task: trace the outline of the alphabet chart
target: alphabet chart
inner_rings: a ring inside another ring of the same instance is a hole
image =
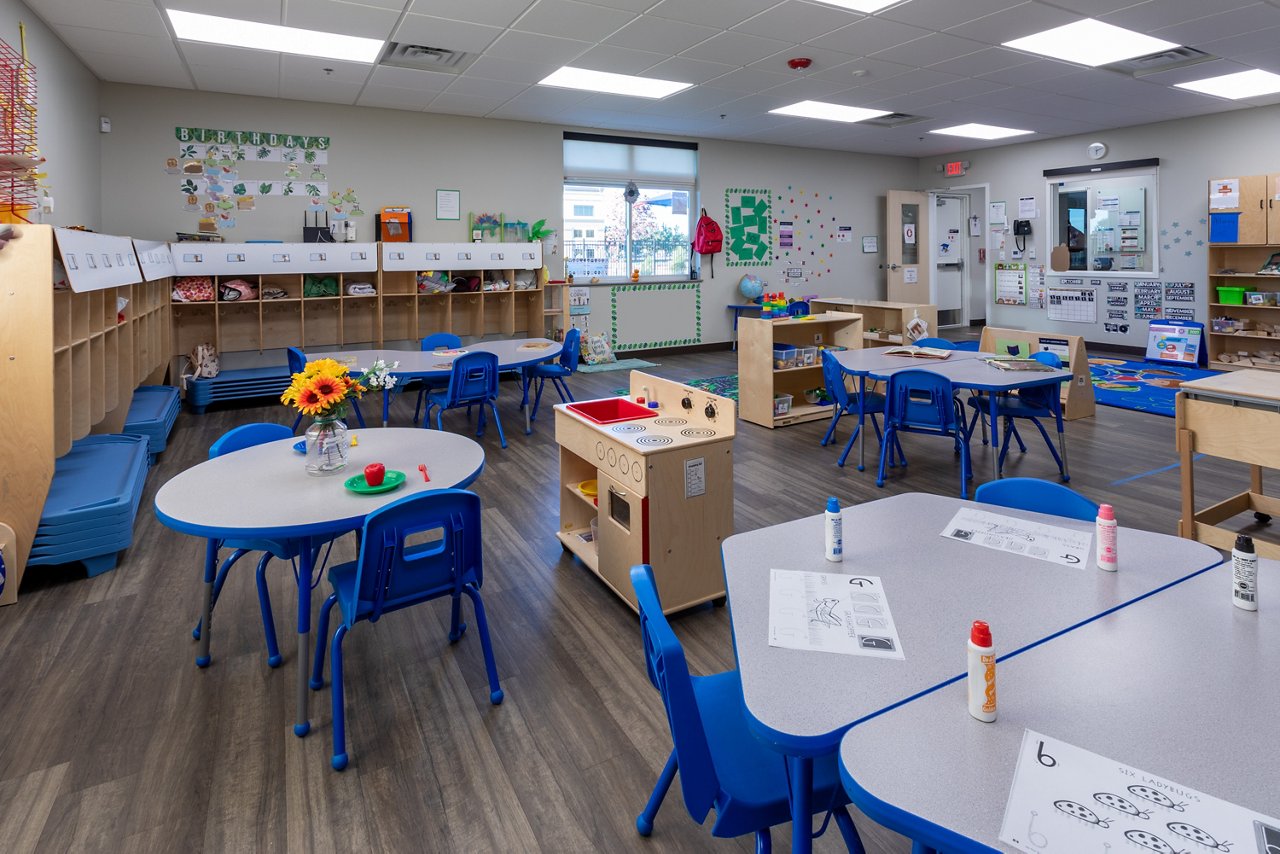
[[[961,508],[940,534],[946,538],[1068,566],[1084,567],[1088,564],[1092,533],[1034,522],[969,508]]]
[[[771,569],[770,590],[769,645],[783,648],[820,651],[903,660],[901,642],[879,577]]]
[[[1157,854],[1277,854],[1280,850],[1280,819],[1268,817],[1179,784],[1027,729],[1024,734],[999,839],[1027,854],[1075,854],[1079,852]]]

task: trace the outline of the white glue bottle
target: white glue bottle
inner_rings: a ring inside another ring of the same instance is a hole
[[[968,672],[967,681],[969,714],[977,720],[985,722],[993,722],[997,719],[996,682],[996,659],[989,625],[983,621],[973,621],[970,638],[968,644]]]
[[[842,562],[843,556],[842,514],[837,500],[834,496],[829,498],[826,506],[825,517],[825,556],[828,561]]]
[[[1258,567],[1258,559],[1252,539],[1249,535],[1239,534],[1232,552],[1232,601],[1235,606],[1245,610],[1254,611],[1258,609],[1257,573]]]
[[[1106,571],[1114,572],[1118,569],[1117,547],[1117,523],[1115,519],[1113,506],[1108,504],[1100,504],[1096,521],[1096,558],[1099,569]]]

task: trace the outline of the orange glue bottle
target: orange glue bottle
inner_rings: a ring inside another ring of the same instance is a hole
[[[977,720],[985,722],[994,722],[997,717],[996,682],[996,660],[990,627],[985,621],[973,621],[968,647],[968,674],[967,681],[969,714]]]

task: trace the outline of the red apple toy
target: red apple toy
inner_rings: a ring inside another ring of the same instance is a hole
[[[368,464],[364,469],[364,474],[367,485],[371,487],[379,487],[384,481],[386,469],[384,464],[379,462]]]

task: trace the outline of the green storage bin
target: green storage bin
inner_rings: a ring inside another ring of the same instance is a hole
[[[1244,295],[1248,288],[1239,286],[1217,286],[1218,300],[1220,304],[1239,305],[1244,305]]]

